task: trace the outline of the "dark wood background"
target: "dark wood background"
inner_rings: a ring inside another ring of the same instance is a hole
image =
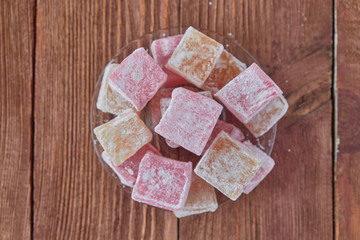
[[[209,1],[181,0],[102,0],[86,1],[26,0],[2,0],[0,4],[0,165],[0,239],[7,239],[262,239],[360,239],[360,116],[360,2],[356,0],[291,0],[213,0]],[[284,91],[290,106],[285,118],[279,122],[276,144],[272,155],[276,162],[276,167],[261,185],[249,195],[223,205],[214,213],[208,213],[177,220],[172,213],[132,201],[129,194],[122,191],[102,169],[93,150],[88,122],[91,96],[97,79],[106,63],[123,45],[147,32],[162,28],[176,27],[180,25],[205,28],[224,34],[230,34],[249,50]]]

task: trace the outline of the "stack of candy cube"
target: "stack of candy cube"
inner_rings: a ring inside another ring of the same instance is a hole
[[[116,115],[112,120],[95,128],[94,132],[103,149],[102,157],[123,184],[132,188],[132,200],[173,211],[177,218],[207,212],[214,212],[218,207],[215,189],[232,200],[237,200],[242,193],[248,194],[269,174],[275,164],[274,160],[259,148],[246,139],[242,131],[232,124],[219,119],[225,108],[229,111],[256,137],[262,136],[283,117],[289,107],[280,88],[254,63],[248,67],[224,49],[223,45],[193,28],[189,27],[184,34],[156,40],[151,45],[151,55],[143,48],[137,49],[119,64],[110,64],[105,68],[96,107],[100,110]],[[154,136],[165,139],[170,148],[182,148],[201,158],[198,163],[181,161],[165,157],[154,145]],[[152,126],[148,127],[140,116],[145,106],[151,110]]]

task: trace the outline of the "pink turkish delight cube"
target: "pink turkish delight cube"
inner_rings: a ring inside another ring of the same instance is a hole
[[[253,117],[272,100],[282,94],[281,89],[261,70],[259,66],[254,63],[251,66],[241,73],[227,84],[219,91],[215,94],[215,98],[222,102],[226,107],[230,111],[243,123],[248,123],[252,117]]]
[[[138,111],[142,110],[145,106],[147,102],[151,100],[158,90],[165,82],[167,78],[167,74],[160,68],[150,55],[146,52],[144,48],[139,48],[121,62],[115,70],[109,77],[109,83],[113,89],[117,91],[130,102],[133,104]]]
[[[285,114],[289,106],[285,98],[281,95],[280,96],[274,99],[269,103],[247,123],[245,125],[255,137],[258,137],[264,134],[282,118]]]
[[[243,193],[248,194],[254,189],[258,186],[258,185],[270,172],[273,168],[275,164],[274,160],[260,149],[252,144],[251,144],[250,140],[243,143],[250,148],[257,152],[257,154],[261,157],[262,161],[261,167],[258,170],[253,178],[248,182],[243,191]]]
[[[159,156],[149,151],[143,158],[140,164],[138,176],[132,194],[132,198],[137,201],[149,204],[158,207],[174,211],[181,209],[184,205],[187,198],[191,182],[192,172],[192,162],[183,162]]]
[[[164,98],[160,100],[160,104],[161,114],[163,116],[165,112],[168,108],[170,104],[171,100],[171,98]],[[181,145],[176,144],[171,141],[167,139],[165,139],[169,147],[173,148],[177,148]],[[207,97],[212,98],[211,92],[207,91],[198,92],[198,94],[200,94]]]
[[[138,175],[139,166],[142,159],[144,155],[148,152],[152,152],[157,155],[161,156],[161,155],[155,147],[150,144],[146,144],[131,157],[125,161],[125,162],[118,166],[115,166],[111,160],[109,155],[104,151],[102,155],[102,156],[104,160],[114,171],[118,176],[123,184],[132,187],[134,186]]]
[[[175,49],[183,37],[183,35],[174,35],[176,36],[172,36],[160,39],[153,41],[150,48],[151,50],[152,55],[155,61],[163,70],[168,76],[167,75],[167,80],[163,86],[164,87],[169,87],[176,86],[182,84],[187,83],[187,80],[175,73],[165,68],[165,66],[172,55]]]
[[[167,139],[200,156],[204,148],[222,111],[223,107],[218,103],[212,99],[182,88],[176,88],[173,92],[171,101],[169,107],[166,111],[159,124],[155,128],[155,132]]]
[[[240,142],[244,140],[245,139],[244,135],[241,130],[232,124],[226,122],[221,120],[218,120],[208,141],[203,151],[203,155],[205,152],[210,146],[214,140],[221,131],[223,131],[227,133],[233,138]]]
[[[223,45],[222,45],[214,40],[193,28],[189,27],[186,31],[183,37],[165,66],[172,71],[180,75],[196,86],[200,88],[204,83],[210,74],[214,66],[216,61],[220,56],[223,50]]]

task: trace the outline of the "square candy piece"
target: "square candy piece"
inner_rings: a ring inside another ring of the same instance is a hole
[[[176,36],[172,36],[164,38],[159,39],[152,42],[151,47],[151,52],[153,57],[155,61],[163,70],[168,76],[167,75],[167,80],[163,87],[169,87],[176,86],[182,84],[187,83],[187,80],[175,73],[174,73],[166,68],[165,67],[166,64],[172,55],[175,49],[183,37],[183,35],[174,35]]]
[[[262,158],[262,162],[261,166],[255,175],[245,187],[243,191],[243,193],[248,194],[268,175],[273,168],[275,164],[274,160],[269,156],[261,150],[252,144],[248,141],[247,140],[244,144],[258,153],[258,155]]]
[[[213,95],[216,93],[234,78],[246,69],[246,64],[241,62],[231,54],[225,50],[223,51],[219,58],[218,58],[212,71],[202,87],[203,90],[211,91]]]
[[[183,208],[177,211],[174,211],[175,216],[179,218],[183,217],[202,213],[207,212],[214,212],[218,207],[218,205],[214,188],[205,181],[196,175],[194,173],[192,176],[192,181],[187,199]]]
[[[108,154],[113,161],[114,165],[118,166],[124,162],[124,161],[132,156],[141,148],[152,140],[152,135],[151,131],[147,128],[145,124],[136,113],[132,110],[125,110],[114,119],[106,123],[95,128],[94,132],[97,138],[104,149]]]
[[[274,99],[269,103],[258,113],[246,124],[245,125],[255,137],[258,137],[263,135],[264,134],[276,123],[284,116],[289,106],[285,98],[281,95],[280,96]]]
[[[115,70],[109,77],[109,84],[124,97],[135,106],[138,111],[142,110],[145,106],[153,97],[166,80],[168,75],[158,66],[150,55],[146,52],[144,48],[139,48],[123,60]]]
[[[186,31],[182,39],[176,48],[173,54],[166,65],[166,69],[167,68],[176,73],[180,75],[196,86],[201,87],[210,74],[214,66],[216,61],[219,57],[223,50],[223,46],[219,43],[193,28],[189,27]]]
[[[184,205],[187,198],[191,182],[192,172],[192,162],[182,162],[156,155],[149,151],[143,158],[140,164],[138,177],[132,193],[132,198],[137,201],[149,204],[158,207],[174,211],[181,209]]]
[[[221,120],[218,120],[208,141],[203,151],[203,155],[205,152],[210,146],[220,132],[223,131],[227,133],[233,138],[238,141],[242,141],[245,139],[244,135],[241,130],[232,124],[225,122]]]
[[[118,64],[109,64],[105,68],[98,97],[97,103],[96,105],[98,109],[104,112],[108,112],[116,115],[120,114],[123,110],[132,108],[134,109],[133,105],[128,101],[119,93],[113,90],[108,83],[108,77],[118,66]]]
[[[176,88],[173,92],[169,108],[166,111],[159,124],[155,128],[155,132],[167,139],[200,156],[208,140],[219,117],[223,108],[219,103],[209,98],[182,88]]]
[[[165,112],[168,108],[170,104],[171,100],[171,98],[164,98],[160,100],[160,104],[161,114],[163,116]],[[177,148],[181,145],[176,144],[171,141],[167,139],[165,139],[166,142],[169,147],[173,148]],[[212,98],[211,92],[207,91],[198,92],[198,94],[200,94],[207,97]]]
[[[118,166],[116,166],[111,162],[110,158],[106,152],[103,152],[102,156],[103,156],[104,161],[113,169],[120,179],[123,184],[132,187],[134,186],[138,175],[139,166],[142,159],[144,155],[148,152],[152,152],[157,155],[162,156],[161,155],[156,148],[149,143],[148,143],[139,150],[131,157],[125,161],[125,162]]]
[[[265,105],[278,96],[282,94],[281,90],[254,62],[251,66],[241,73],[215,94],[215,97],[223,103],[227,108],[231,112],[243,123],[248,123],[252,117],[256,115]]]
[[[195,169],[195,173],[212,185],[232,200],[235,201],[242,193],[243,189],[254,176],[260,167],[262,162],[261,159],[256,152],[242,143],[237,141],[229,136],[225,131],[221,131],[199,162]]]

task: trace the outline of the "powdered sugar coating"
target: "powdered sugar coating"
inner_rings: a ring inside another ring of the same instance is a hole
[[[252,117],[256,115],[265,105],[278,96],[282,94],[281,90],[254,62],[251,66],[241,73],[215,94],[215,97],[225,105],[229,111],[231,111],[242,123],[248,123]]]
[[[183,37],[182,33],[181,35],[177,35],[159,39],[152,42],[150,49],[155,62],[159,65],[168,76],[167,75],[167,80],[163,86],[164,87],[169,87],[176,86],[182,84],[187,83],[187,80],[175,73],[171,71],[164,67],[172,55],[175,49]]]
[[[218,58],[212,71],[202,87],[202,89],[210,91],[214,94],[222,88],[229,82],[238,75],[246,69],[246,64],[240,61],[231,54],[225,50],[223,51],[219,58]]]
[[[161,156],[161,153],[153,146],[149,143],[148,143],[135,153],[135,154],[120,165],[116,166],[111,162],[110,158],[106,152],[102,153],[103,158],[110,166],[116,173],[119,177],[121,181],[124,184],[128,186],[133,187],[135,184],[138,174],[140,162],[145,154],[150,151],[157,155]],[[105,158],[109,158],[108,162]]]
[[[162,116],[163,116],[165,112],[168,108],[170,104],[171,100],[171,98],[164,98],[160,100],[160,107]],[[173,148],[177,148],[181,145],[176,144],[168,139],[165,139],[166,142],[169,147]],[[197,93],[207,97],[212,98],[211,92],[209,91],[202,91]]]
[[[152,140],[152,135],[151,131],[147,128],[145,124],[140,118],[134,111],[129,109],[122,112],[117,117],[106,123],[95,128],[94,132],[96,136],[103,148],[108,154],[113,161],[113,163],[117,166],[123,163],[127,159],[134,155],[139,149]]]
[[[183,207],[187,198],[191,182],[192,172],[192,162],[182,162],[156,155],[149,151],[143,158],[140,164],[138,177],[132,193],[132,198],[137,201],[149,204],[158,207],[170,210],[178,210]]]
[[[194,170],[196,174],[216,188],[232,200],[236,200],[241,194],[244,188],[247,184],[255,175],[258,169],[260,168],[262,161],[255,151],[251,149],[242,143],[232,138],[225,132],[221,131],[199,162]]]
[[[255,175],[245,187],[243,191],[243,193],[248,194],[268,175],[273,168],[275,164],[274,160],[260,149],[253,145],[248,141],[247,141],[243,143],[250,148],[257,152],[258,155],[262,158],[262,162],[261,166]]]
[[[155,96],[151,99],[150,104],[151,113],[152,121],[152,128],[154,128],[157,126],[160,121],[160,120],[162,117],[160,104],[160,100],[163,98],[171,98],[172,91],[176,88],[162,88],[160,89],[159,89]],[[199,91],[196,88],[187,86],[185,86],[183,87],[187,89],[195,92]]]
[[[204,148],[219,117],[223,108],[219,103],[211,99],[190,91],[183,88],[176,88],[173,92],[169,108],[165,113],[160,122],[155,128],[155,132],[167,139],[200,156]]]
[[[96,106],[100,110],[104,112],[108,112],[117,115],[123,111],[123,110],[131,108],[134,108],[132,104],[128,101],[120,94],[112,89],[110,85],[108,83],[108,78],[111,73],[118,67],[118,64],[110,64],[105,68],[104,72],[98,97]]]
[[[173,54],[166,65],[166,69],[167,68],[176,73],[180,75],[196,86],[201,87],[210,74],[214,66],[216,61],[220,55],[223,50],[223,46],[219,43],[193,28],[189,27],[186,31],[182,39],[176,48]]]
[[[191,184],[189,192],[187,199],[183,208],[177,211],[174,211],[175,216],[179,218],[196,214],[207,212],[214,212],[218,207],[218,205],[214,188],[205,181],[199,177],[195,173],[192,176]]]
[[[109,77],[109,85],[135,106],[138,111],[142,110],[145,106],[153,97],[166,80],[168,76],[164,72],[155,62],[145,50],[144,48],[139,48],[122,61],[113,73]]]
[[[284,116],[289,106],[285,98],[281,95],[271,101],[246,124],[245,125],[255,137],[258,137],[264,134],[276,123]]]
[[[238,141],[242,141],[246,138],[245,137],[241,130],[232,124],[226,122],[221,120],[218,120],[207,143],[203,151],[204,154],[206,150],[207,150],[220,132],[223,131],[229,134],[230,136]]]
[[[165,112],[168,108],[170,104],[171,100],[171,98],[164,98],[160,99],[160,105],[161,115],[164,115]],[[205,96],[212,99],[212,95],[210,91],[200,91],[202,92],[198,92],[198,94]]]

